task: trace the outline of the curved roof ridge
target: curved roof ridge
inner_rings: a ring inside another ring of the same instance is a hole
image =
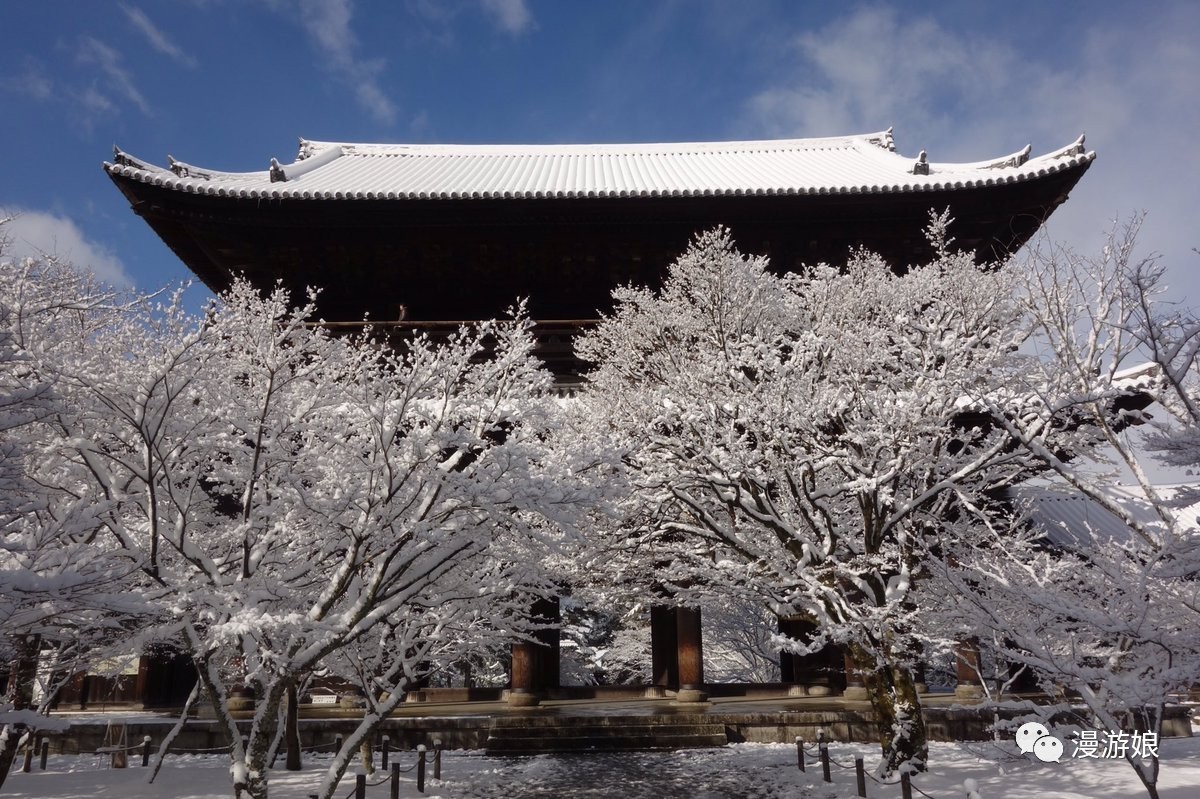
[[[1003,158],[964,164],[936,162],[895,152],[890,129],[882,133],[812,139],[637,144],[481,145],[412,144],[349,144],[301,140],[299,157],[289,165],[271,159],[267,170],[238,173],[202,169],[169,157],[171,169],[160,168],[116,150],[113,163],[104,165],[110,175],[190,193],[250,198],[305,199],[416,199],[539,198],[793,194],[863,194],[955,190],[1027,181],[1091,163],[1096,154],[1085,150],[1082,137],[1064,148],[1030,159],[1030,146]]]
[[[824,137],[671,142],[551,143],[426,143],[342,142],[301,139],[301,160],[330,148],[341,147],[346,154],[430,154],[497,155],[520,154],[536,155],[577,154],[630,154],[728,152],[797,149],[814,149],[836,145],[849,146],[862,142],[886,149],[884,142],[890,141],[892,128],[881,132]]]

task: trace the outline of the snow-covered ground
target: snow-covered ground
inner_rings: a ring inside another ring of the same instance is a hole
[[[856,796],[854,771],[834,767],[832,787],[820,782],[820,769],[811,761],[806,775],[797,770],[794,746],[775,744],[740,744],[721,749],[693,750],[660,754],[582,755],[571,757],[489,758],[477,752],[446,752],[443,763],[443,782],[429,781],[424,797],[451,799],[520,799],[524,797],[695,799],[847,799]],[[1018,755],[1010,742],[1003,748],[982,744],[933,744],[931,772],[918,776],[913,783],[935,799],[964,799],[963,780],[975,779],[981,799],[1125,799],[1147,795],[1125,761],[1063,759],[1061,763],[1045,763]],[[12,773],[2,793],[20,798],[98,799],[102,797],[196,799],[230,796],[227,762],[215,757],[177,756],[170,759],[153,786],[145,783],[148,771],[137,767],[113,771],[95,756],[51,756],[47,772]],[[1161,744],[1160,799],[1195,799],[1200,796],[1200,737],[1188,739],[1168,739]],[[273,771],[270,794],[277,799],[306,799],[315,789],[330,758],[309,756],[302,772]],[[833,744],[830,751],[836,760],[852,767],[855,755],[864,756],[869,768],[876,751],[867,744]],[[900,786],[881,786],[868,781],[868,797],[899,799]],[[401,797],[418,797],[412,771],[401,780]],[[387,782],[367,788],[370,799],[387,799],[389,792]],[[346,776],[336,796],[340,799],[353,789],[354,776]],[[414,753],[398,753],[402,766],[412,765]]]

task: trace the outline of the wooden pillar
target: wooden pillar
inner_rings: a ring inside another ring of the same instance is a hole
[[[696,608],[678,607],[676,611],[679,690],[679,701],[702,701],[704,697],[701,693],[704,685],[701,611]]]
[[[652,685],[664,688],[676,688],[679,684],[679,675],[676,608],[660,605],[656,605],[651,607],[651,629]]]
[[[928,694],[928,687],[926,681],[926,667],[924,661],[921,656],[921,652],[917,652],[915,656],[912,672],[912,676],[914,683],[914,688],[918,694]]]
[[[978,639],[973,637],[960,640],[954,647],[955,670],[957,681],[955,692],[956,699],[969,701],[981,699],[984,694],[982,680],[982,662]]]
[[[155,665],[155,660],[151,655],[144,654],[139,657],[138,668],[134,692],[134,701],[142,708],[153,706],[157,704],[149,695],[153,669]]]
[[[781,650],[779,656],[781,682],[787,684],[803,684],[798,674],[798,656],[786,650]],[[799,640],[800,631],[797,617],[779,617],[777,628],[780,635]]]
[[[510,691],[508,700],[510,704],[520,706],[536,705],[538,702],[536,692],[537,688],[538,670],[537,644],[525,641],[518,641],[511,644]]]
[[[511,688],[515,690],[534,691],[537,687],[538,667],[535,644],[525,641],[518,641],[511,644]]]
[[[1010,692],[1015,693],[1042,693],[1036,672],[1031,667],[1024,667],[1019,663],[1009,663],[1009,673],[1011,681]]]
[[[4,698],[12,704],[14,710],[24,710],[33,707],[33,698],[41,649],[41,636],[36,635],[15,635],[10,638],[14,656],[9,664],[8,679]]]
[[[535,631],[532,641],[518,641],[511,645],[509,704],[515,706],[532,706],[538,704],[540,696],[547,687],[559,687],[559,630],[557,626],[562,618],[558,597],[537,599],[531,609],[531,617],[537,624],[553,624],[555,628]]]
[[[558,597],[538,599],[534,605],[533,614],[536,621],[540,624],[553,625],[549,628],[538,631],[535,636],[539,644],[536,654],[538,660],[536,686],[538,690],[560,687],[560,635],[561,613],[560,601]]]
[[[843,698],[849,700],[867,700],[869,696],[861,673],[851,656],[849,645],[844,650],[843,659],[846,682],[846,687],[843,693]]]
[[[1010,684],[1009,691],[1013,693],[1042,693],[1037,674],[1032,668],[1015,661],[1008,661],[1007,666],[1007,671]],[[1014,641],[1004,640],[1005,647],[1010,648],[1015,647]]]
[[[842,658],[839,650],[831,645],[826,645],[819,651],[804,655],[780,651],[781,682],[791,684],[789,695],[827,696],[833,692],[831,670],[842,671]],[[807,644],[813,640],[818,630],[817,622],[800,616],[779,618],[779,633]]]

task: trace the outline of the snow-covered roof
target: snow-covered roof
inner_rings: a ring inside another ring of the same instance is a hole
[[[1125,522],[1093,500],[1073,489],[1063,486],[1021,487],[1014,492],[1018,501],[1027,503],[1031,521],[1045,533],[1047,539],[1054,545],[1070,549],[1090,546],[1097,542],[1110,541],[1121,543],[1132,541],[1136,535]],[[1158,518],[1153,508],[1136,487],[1113,485],[1105,493],[1140,523],[1153,524]],[[1200,504],[1193,503],[1172,509],[1175,516],[1185,528],[1200,530]],[[1187,492],[1195,492],[1197,485],[1182,486],[1157,486],[1156,491],[1169,502]]]
[[[105,168],[111,175],[189,193],[227,197],[267,199],[355,199],[378,200],[533,198],[879,194],[962,189],[1022,182],[1089,163],[1096,154],[1085,149],[1083,137],[1055,152],[1030,159],[1030,147],[995,160],[970,163],[931,163],[923,150],[916,158],[896,153],[890,129],[881,133],[825,138],[727,142],[642,144],[530,145],[352,144],[302,140],[296,162],[282,165],[273,158],[264,171],[237,173],[208,170],[169,158],[170,168],[157,167],[118,150]]]

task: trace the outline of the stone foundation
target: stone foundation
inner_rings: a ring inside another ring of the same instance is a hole
[[[435,711],[419,717],[394,717],[384,722],[377,734],[389,736],[393,750],[411,750],[420,744],[431,748],[436,739],[449,749],[484,749],[494,725],[549,724],[571,719],[583,725],[643,726],[656,720],[678,724],[723,725],[729,742],[793,743],[796,737],[816,741],[818,729],[824,731],[829,740],[871,742],[879,740],[874,714],[868,707],[843,707],[835,700],[789,699],[779,697],[779,709],[768,712],[739,712],[737,703],[714,703],[701,710],[696,706],[673,706],[670,700],[643,700],[644,705],[608,714],[591,702],[574,714],[570,705],[557,705],[544,709],[528,709],[523,722],[520,709],[506,710],[503,705],[479,707],[468,715],[434,715]],[[942,705],[923,708],[928,734],[931,741],[990,740],[994,709]],[[65,733],[48,734],[51,752],[71,754],[93,753],[104,744],[106,721],[101,713],[94,720],[73,723]],[[173,745],[172,750],[215,749],[229,745],[222,726],[210,719],[191,719]],[[304,747],[333,744],[336,735],[348,735],[357,724],[356,718],[304,718],[299,723]],[[1191,737],[1189,707],[1177,706],[1168,708],[1163,724],[1163,737]],[[155,750],[171,725],[164,723],[130,723],[126,725],[127,741],[136,742],[149,735]],[[1016,710],[1003,710],[1001,716],[1009,719],[1022,714]],[[243,732],[249,731],[249,721],[240,721]]]

